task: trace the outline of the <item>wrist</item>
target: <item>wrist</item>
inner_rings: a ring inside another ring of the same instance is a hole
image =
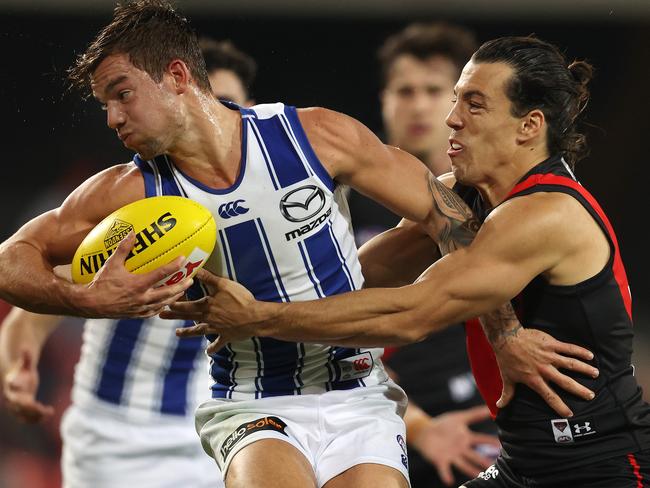
[[[64,288],[63,299],[62,299],[64,307],[68,309],[73,314],[82,317],[91,317],[96,316],[94,309],[95,302],[96,302],[90,289],[87,285],[84,285],[68,283]]]
[[[262,337],[270,337],[276,335],[281,325],[282,311],[284,304],[275,302],[262,302],[260,301],[255,303],[253,310],[254,318],[252,322],[256,324],[255,336]]]

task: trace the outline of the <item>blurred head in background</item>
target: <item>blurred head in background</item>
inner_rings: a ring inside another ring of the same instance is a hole
[[[204,58],[212,91],[218,99],[230,101],[242,106],[251,106],[254,102],[249,94],[256,74],[257,66],[253,58],[236,48],[230,40],[218,41],[204,37],[198,41]]]
[[[452,106],[453,88],[463,67],[478,47],[473,33],[462,27],[441,23],[414,23],[388,38],[377,52],[381,68],[381,96],[382,114],[387,142],[413,154],[423,161],[433,173],[438,175],[449,171],[450,163],[446,153],[450,131],[444,121]]]

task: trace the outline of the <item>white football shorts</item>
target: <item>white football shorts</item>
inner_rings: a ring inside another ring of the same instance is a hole
[[[190,419],[164,415],[150,422],[130,422],[120,415],[118,407],[113,413],[110,408],[90,411],[73,405],[65,412],[61,425],[61,433],[63,441],[62,468],[63,488],[122,488],[126,487],[149,488],[176,488],[180,487],[215,488],[223,487],[222,477],[215,462],[203,452]]]
[[[255,441],[272,438],[287,442],[300,451],[313,466],[319,488],[345,470],[359,464],[368,463],[385,465],[399,470],[408,481],[408,465],[405,438],[405,426],[402,418],[407,404],[407,399],[403,390],[393,382],[389,380],[381,384],[349,390],[331,391],[321,394],[271,397],[253,400],[235,401],[227,399],[211,399],[199,406],[196,413],[196,427],[205,451],[216,460],[225,476],[230,463],[237,452]]]

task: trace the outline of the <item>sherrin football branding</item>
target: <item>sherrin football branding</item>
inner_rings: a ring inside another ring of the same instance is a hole
[[[104,245],[106,249],[94,254],[81,256],[80,265],[81,275],[94,274],[100,269],[113,252],[118,245],[134,228],[132,224],[117,219],[111,227],[104,240]],[[177,220],[173,216],[171,212],[167,212],[136,234],[134,247],[127,257],[127,261],[137,254],[144,251],[152,244],[162,237],[176,225]]]
[[[170,285],[178,282],[187,276],[193,275],[208,259],[214,248],[216,240],[216,224],[211,213],[201,205],[191,200],[175,196],[161,196],[142,199],[127,205],[110,214],[89,233],[76,251],[72,264],[72,272],[73,280],[78,283],[88,283],[107,261],[122,240],[131,232],[135,232],[134,244],[125,261],[126,270],[136,273],[146,273],[172,261],[179,256],[185,256],[185,261],[179,271],[161,281],[159,285]]]

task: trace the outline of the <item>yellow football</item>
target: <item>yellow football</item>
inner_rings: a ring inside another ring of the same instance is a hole
[[[72,264],[72,277],[75,283],[89,283],[118,245],[131,231],[135,231],[135,243],[125,262],[126,270],[135,273],[146,273],[171,262],[179,256],[187,257],[182,270],[162,280],[159,285],[169,285],[194,274],[205,264],[214,248],[216,240],[216,224],[212,215],[207,209],[198,203],[186,198],[175,196],[159,196],[138,200],[115,211],[99,223],[86,237],[76,251]]]

